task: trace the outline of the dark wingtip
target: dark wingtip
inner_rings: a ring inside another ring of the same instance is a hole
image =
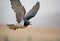
[[[38,1],[35,6],[38,8],[40,7],[40,2]]]
[[[11,1],[13,0],[9,0]]]
[[[40,4],[39,0],[36,4],[36,5],[40,5]]]

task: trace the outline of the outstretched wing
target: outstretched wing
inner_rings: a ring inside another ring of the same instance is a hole
[[[24,6],[22,6],[21,2],[18,0],[10,0],[11,2],[12,7],[14,11],[16,14],[16,19],[19,24],[21,20],[23,20],[26,12]]]
[[[33,6],[33,7],[24,18],[24,19],[28,20],[35,16],[39,9],[40,5],[39,1],[38,3],[37,1],[36,5]]]

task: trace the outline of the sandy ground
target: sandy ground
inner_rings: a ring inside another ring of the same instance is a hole
[[[60,29],[54,29],[46,28],[42,27],[44,28],[40,27],[42,28],[36,27],[35,28],[33,27],[34,28],[30,27],[24,28],[22,29],[20,28],[16,30],[12,30],[7,27],[9,26],[1,25],[0,26],[0,41],[60,41]]]

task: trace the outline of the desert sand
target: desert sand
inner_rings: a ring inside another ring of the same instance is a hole
[[[23,29],[20,28],[16,30],[13,30],[9,29],[9,27],[5,25],[0,25],[0,41],[60,41],[60,29],[53,29],[42,27],[44,28],[40,27],[42,28],[38,27],[35,27],[31,28],[33,27],[21,28]]]

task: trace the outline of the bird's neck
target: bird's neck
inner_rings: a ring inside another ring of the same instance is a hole
[[[22,27],[24,24],[24,20],[20,21],[20,23],[17,23],[17,27]]]

